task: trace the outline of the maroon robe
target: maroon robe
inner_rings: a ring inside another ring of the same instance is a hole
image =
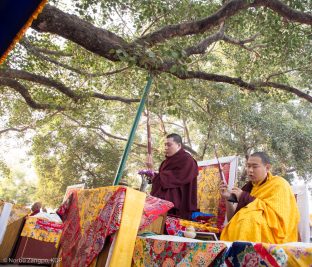
[[[190,154],[181,149],[171,157],[167,157],[160,166],[158,174],[154,177],[152,186],[151,195],[174,203],[174,208],[167,213],[176,215],[181,218],[190,219],[192,212],[197,210],[197,184],[198,168],[197,163]]]

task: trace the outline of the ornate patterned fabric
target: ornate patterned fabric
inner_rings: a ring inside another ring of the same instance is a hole
[[[192,242],[190,238],[190,242],[172,241],[160,240],[152,237],[146,238],[138,237],[136,241],[133,257],[134,266],[140,267],[144,266],[148,267],[153,266],[177,266],[181,267],[188,266],[208,266],[226,249],[226,244],[220,243],[196,242]]]
[[[233,242],[232,246],[230,247],[225,256],[226,260],[225,261],[227,266],[242,267],[255,267],[262,266],[273,267],[284,266],[287,257],[285,253],[283,254],[281,253],[277,255],[271,254],[260,244],[253,244],[249,242]]]
[[[106,237],[116,232],[120,228],[121,219],[127,188],[118,186],[111,186],[102,188],[74,191],[66,201],[62,205],[57,212],[64,222],[64,232],[61,240],[62,252],[62,266],[88,266],[100,252],[103,247]],[[145,203],[140,228],[141,230],[155,220],[159,215],[168,211],[173,205],[172,203],[149,196]]]
[[[69,266],[88,266],[92,261],[96,257],[103,247],[106,237],[116,231],[119,227],[122,211],[123,204],[125,197],[126,188],[120,187],[109,187],[105,188],[100,188],[92,190],[86,190],[75,192],[71,195],[71,202],[66,202],[59,209],[59,215],[67,220],[64,221],[64,233],[61,240],[62,250],[62,264],[64,267]],[[87,205],[91,205],[96,211],[89,209]],[[92,205],[90,201],[90,200],[96,201]],[[95,199],[100,197],[103,199]]]
[[[226,214],[225,201],[221,197],[219,190],[220,182],[221,180],[219,172],[218,166],[214,160],[208,160],[210,161],[198,162],[199,167],[198,186],[198,207],[201,212],[215,215],[216,216],[208,221],[211,227],[217,227],[220,231],[223,228],[225,220],[225,212]],[[220,158],[220,160],[225,178],[226,182],[233,186],[236,177],[237,161],[237,157],[226,157],[224,158]]]
[[[28,217],[26,220],[25,224],[22,231],[21,236],[28,237],[46,242],[51,242],[55,243],[55,247],[57,248],[61,237],[63,226],[63,224],[58,223],[54,222],[50,222],[45,220],[34,217]]]
[[[101,188],[81,190],[77,191],[78,197],[78,206],[81,232],[84,234],[91,224],[96,218],[105,205],[115,192],[118,188],[115,186],[109,186],[107,187],[101,187]]]
[[[287,261],[287,266],[312,266],[312,244],[298,243],[292,243],[288,244],[279,245],[271,244],[263,244],[263,245],[270,254],[275,255],[277,256],[275,257],[281,258],[285,257]]]
[[[183,235],[183,231],[187,230],[186,229],[186,227],[181,225],[180,223],[180,219],[179,218],[167,216],[165,224],[167,233],[170,235],[184,236]]]
[[[202,223],[185,220],[179,218],[168,216],[167,216],[165,224],[166,226],[167,233],[170,235],[174,235],[183,236],[183,231],[185,231],[188,226],[193,226],[197,232],[208,232],[219,233],[219,229],[214,227],[211,227],[209,223]]]
[[[171,202],[164,200],[148,195],[146,198],[142,217],[139,230],[145,229],[144,228],[149,225],[161,215],[165,213],[174,206]]]
[[[240,242],[232,242],[217,241],[207,242],[175,236],[151,236],[146,238],[140,237],[137,238],[133,258],[134,266],[208,266],[249,267],[253,267],[264,266],[268,267],[307,266],[312,266],[312,244],[308,243],[291,243],[279,245],[262,243]],[[214,251],[209,262],[205,260],[206,253],[212,251]],[[201,261],[194,261],[197,253],[200,253]],[[206,250],[203,248],[206,243]]]

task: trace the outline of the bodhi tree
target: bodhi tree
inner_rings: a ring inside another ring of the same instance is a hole
[[[110,1],[76,0],[69,3],[65,1],[50,1],[32,24],[32,28],[16,47],[0,70],[1,116],[6,119],[1,133],[33,131],[35,135],[32,143],[38,174],[43,185],[40,195],[47,195],[44,190],[50,187],[56,189],[48,198],[64,190],[69,183],[85,181],[91,187],[110,183],[125,141],[148,73],[153,74],[154,82],[149,102],[155,147],[156,163],[161,160],[161,136],[170,131],[175,130],[185,135],[185,143],[199,159],[212,156],[211,143],[222,143],[223,154],[235,153],[244,156],[249,148],[265,148],[272,152],[288,169],[294,167],[303,172],[312,152],[307,148],[300,159],[300,149],[297,144],[306,144],[310,139],[309,118],[303,114],[311,114],[312,34],[312,1],[292,0],[288,1],[268,0],[197,1],[183,0],[176,1],[162,0],[114,0]],[[133,147],[129,164],[138,167],[144,165],[145,143],[143,119]],[[293,135],[293,140],[287,144],[284,140]],[[285,119],[278,119],[285,114]]]

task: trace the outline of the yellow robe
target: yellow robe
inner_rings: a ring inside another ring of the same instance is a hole
[[[298,241],[298,225],[300,216],[294,195],[288,182],[280,176],[274,176],[270,173],[268,173],[267,181],[261,185],[254,185],[250,194],[252,196],[256,198],[255,200],[238,211],[231,219],[228,224],[223,230],[221,234],[221,240],[230,241],[241,241],[260,242],[278,244],[289,242],[294,242]]]

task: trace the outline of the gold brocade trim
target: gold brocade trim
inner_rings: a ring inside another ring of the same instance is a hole
[[[200,230],[204,230],[215,233],[219,233],[219,229],[211,226],[210,225],[209,223],[204,223],[206,224],[190,221],[181,219],[180,221],[180,225],[186,227],[193,226],[195,229]]]
[[[32,14],[25,24],[17,34],[10,45],[0,59],[0,65],[4,62],[9,53],[14,47],[16,44],[22,37],[25,33],[26,31],[31,25],[33,21],[34,20],[35,20],[42,11],[44,7],[48,0],[43,0]]]

